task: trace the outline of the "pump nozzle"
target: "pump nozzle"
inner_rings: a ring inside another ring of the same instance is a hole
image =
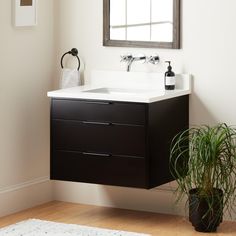
[[[171,61],[165,61],[165,63],[169,63],[168,67],[168,71],[171,71],[172,69],[171,65]]]
[[[171,66],[171,61],[165,61],[165,63],[169,63],[169,66]]]

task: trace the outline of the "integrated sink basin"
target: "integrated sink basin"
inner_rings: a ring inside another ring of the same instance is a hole
[[[124,88],[115,88],[104,87],[100,88],[84,90],[83,92],[90,93],[109,94],[117,94],[132,95],[138,95],[138,94],[142,95],[152,93],[161,94],[159,95],[164,94],[164,91],[155,90],[147,89],[142,89]]]
[[[68,98],[72,99],[93,100],[102,100],[127,102],[142,103],[150,103],[163,100],[169,99],[180,96],[187,95],[191,93],[191,80],[189,74],[182,74],[176,75],[176,90],[165,91],[164,86],[164,73],[131,72],[113,71],[92,71],[91,75],[89,79],[85,85],[64,89],[48,92],[48,96],[54,98]]]

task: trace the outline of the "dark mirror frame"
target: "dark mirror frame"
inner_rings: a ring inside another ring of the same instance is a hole
[[[139,41],[117,40],[111,40],[110,37],[110,0],[103,0],[103,46],[125,47],[132,47],[153,48],[157,48],[176,49],[180,49],[180,1],[182,0],[172,0],[174,1],[173,10],[173,42],[159,42],[143,41]]]

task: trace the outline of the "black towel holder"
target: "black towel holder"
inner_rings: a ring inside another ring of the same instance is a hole
[[[61,68],[63,69],[64,68],[63,65],[63,60],[65,56],[65,55],[70,54],[78,59],[78,72],[80,68],[80,60],[78,56],[78,50],[76,48],[72,48],[71,51],[69,51],[63,54],[63,56],[61,58]]]

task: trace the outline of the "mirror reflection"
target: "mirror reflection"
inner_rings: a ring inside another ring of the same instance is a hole
[[[151,47],[180,49],[180,0],[103,0],[103,25],[104,29],[103,34],[103,45],[106,46],[129,47]]]
[[[110,0],[110,40],[127,40],[144,41],[173,42],[173,0]]]

